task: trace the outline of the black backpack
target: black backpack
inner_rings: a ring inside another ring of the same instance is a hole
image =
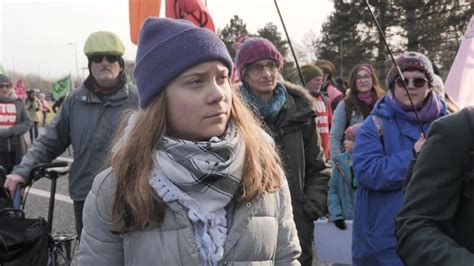
[[[2,186],[0,189],[0,266],[42,266],[48,264],[48,248],[52,243],[52,239],[49,234],[49,226],[45,219],[41,218],[35,219],[25,218],[23,211],[18,209],[13,209],[13,201]],[[4,184],[4,180],[0,180],[0,184]],[[0,172],[4,173],[4,170],[0,169]],[[0,177],[5,176],[0,174]]]
[[[43,218],[33,219],[25,218],[23,212],[19,210],[10,209],[6,209],[0,210],[0,265],[7,266],[39,265],[37,266],[47,265],[48,261],[48,248],[51,242],[48,232],[48,224]]]

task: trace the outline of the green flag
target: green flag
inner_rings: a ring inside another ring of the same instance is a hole
[[[127,85],[135,86],[136,85],[132,75],[127,73],[126,75],[127,79]]]
[[[64,78],[54,83],[53,83],[51,91],[52,93],[53,99],[57,101],[60,97],[67,95],[68,93],[72,91],[72,82],[71,75],[69,75]]]
[[[5,74],[5,72],[3,67],[0,63],[0,74]]]

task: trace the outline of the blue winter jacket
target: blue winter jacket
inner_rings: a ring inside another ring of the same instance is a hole
[[[417,125],[400,106],[394,103],[390,96],[384,96],[376,105],[369,116],[364,122],[358,133],[353,153],[353,168],[360,184],[356,194],[356,199],[354,211],[352,252],[353,260],[353,265],[373,266],[404,265],[396,253],[395,222],[395,217],[402,205],[403,196],[402,187],[409,164],[413,157],[412,148],[420,136],[420,131]],[[381,124],[383,133],[383,143],[378,128],[375,123]],[[426,133],[433,120],[422,125]],[[446,114],[446,108],[443,103],[439,117]],[[375,122],[374,115],[380,118],[379,122]]]
[[[355,193],[355,189],[353,187],[353,180],[350,168],[352,159],[350,153],[345,152],[337,155],[333,160],[333,169],[331,178],[329,183],[328,198],[328,207],[330,218],[330,220],[334,221],[339,219],[352,220],[353,216],[353,209]]]

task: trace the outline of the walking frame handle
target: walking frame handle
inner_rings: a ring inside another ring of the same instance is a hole
[[[62,169],[68,166],[68,163],[64,161],[57,161],[55,162],[49,163],[39,164],[34,167],[30,173],[30,178],[31,182],[33,182],[45,177],[52,180],[57,178],[68,173],[68,169]]]
[[[30,173],[30,178],[31,182],[37,181],[42,178],[46,178],[51,180],[50,191],[49,203],[48,214],[48,219],[49,233],[51,234],[52,230],[53,218],[55,203],[55,196],[56,192],[57,180],[60,176],[67,174],[69,170],[67,167],[69,163],[62,161],[55,162],[42,164],[39,164],[34,167]]]

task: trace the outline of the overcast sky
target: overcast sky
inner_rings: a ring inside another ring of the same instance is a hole
[[[0,64],[8,71],[12,70],[23,73],[35,73],[47,78],[59,78],[71,73],[75,76],[76,71],[75,54],[76,45],[79,70],[79,75],[84,76],[88,74],[87,67],[87,60],[83,53],[83,46],[86,39],[91,32],[102,30],[107,30],[117,33],[125,44],[126,48],[124,58],[134,60],[136,53],[136,47],[130,40],[128,9],[128,0],[28,0],[0,0]],[[207,4],[216,28],[221,29],[227,24],[234,15],[238,15],[247,25],[247,29],[251,32],[255,32],[269,22],[275,23],[283,34],[282,27],[273,0],[207,0]],[[307,32],[312,31],[319,35],[322,23],[333,10],[333,4],[331,0],[277,0],[292,40],[300,41]],[[164,0],[161,9],[164,11]]]

